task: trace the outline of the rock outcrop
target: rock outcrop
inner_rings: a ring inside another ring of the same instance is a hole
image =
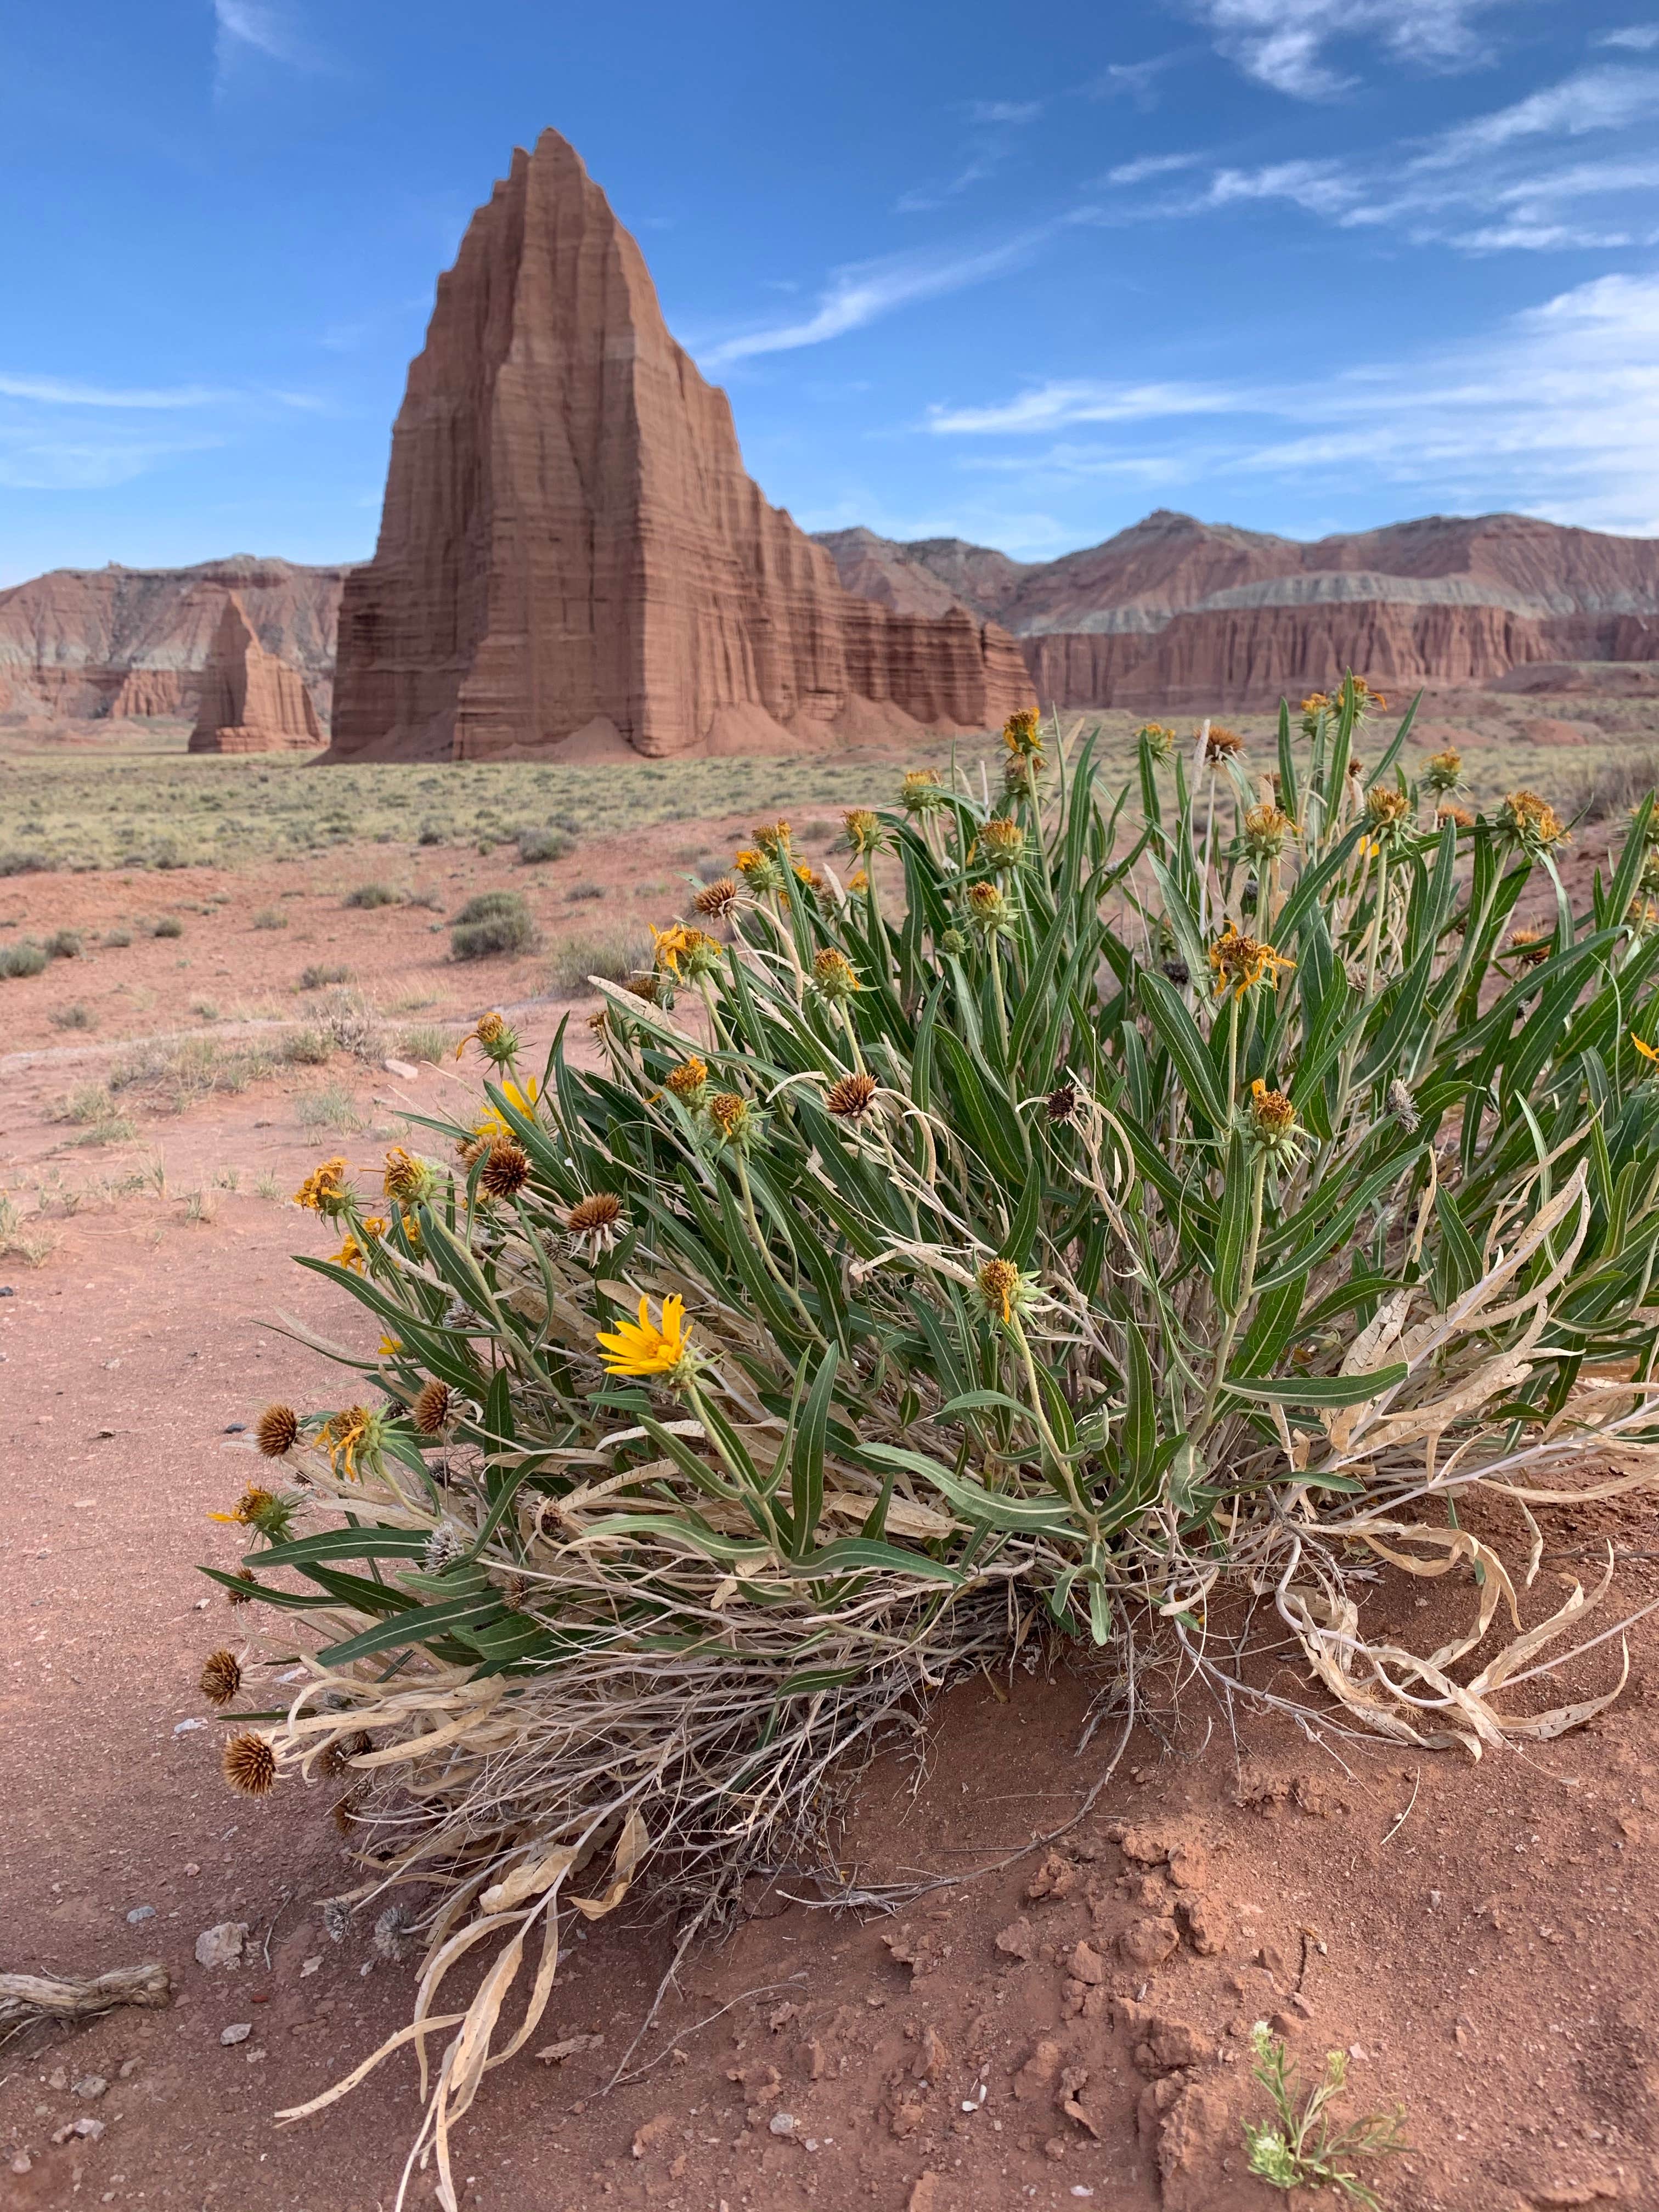
[[[1346,667],[1403,685],[1425,678],[1488,684],[1528,663],[1659,659],[1659,540],[1615,538],[1520,516],[1434,517],[1309,544],[1159,511],[1103,544],[1044,563],[1024,563],[953,538],[900,544],[859,529],[825,536],[844,584],[895,611],[937,611],[940,594],[1014,631],[1040,696],[1056,703],[1152,709],[1255,705],[1324,684]]]
[[[728,404],[668,334],[641,254],[567,141],[547,131],[473,217],[453,267],[441,277],[424,349],[413,364],[396,427],[377,554],[348,579],[342,606],[331,759],[719,753],[896,736],[919,725],[984,730],[1033,697],[1013,640],[970,611],[892,613],[843,589],[830,556],[764,498],[744,470]]]
[[[232,592],[225,599],[200,686],[197,721],[189,741],[190,752],[230,754],[316,750],[325,742],[317,714],[302,677],[278,657],[263,649],[238,595]]]
[[[0,592],[0,710],[35,718],[193,717],[228,590],[237,593],[264,648],[300,672],[321,719],[328,714],[343,567],[310,567],[243,555],[185,568],[144,570],[112,564],[99,570],[57,570]]]

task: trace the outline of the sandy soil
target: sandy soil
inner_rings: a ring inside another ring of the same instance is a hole
[[[1267,2113],[1248,2073],[1249,2024],[1271,2018],[1305,2067],[1334,2046],[1349,2052],[1354,2112],[1404,2101],[1412,2148],[1372,2177],[1393,2212],[1501,2212],[1605,2202],[1659,2207],[1659,1996],[1644,1967],[1659,1942],[1659,1724],[1653,1623],[1632,1634],[1632,1686],[1610,1715],[1573,1737],[1470,1764],[1372,1744],[1321,1745],[1274,1720],[1149,1684],[1147,1713],[1090,1813],[1049,1849],[1119,1748],[1110,1716],[1078,1750],[1099,1684],[1053,1653],[951,1693],[926,1738],[887,1755],[860,1787],[843,1856],[864,1882],[940,1881],[898,1914],[823,1912],[799,1873],[755,1886],[738,1928],[691,1954],[619,2087],[601,2094],[646,2014],[674,1939],[647,1911],[575,1936],[538,2047],[602,2036],[556,2062],[526,2056],[492,2075],[462,2140],[466,2204],[512,2212],[648,2205],[689,2212],[867,2204],[890,2212],[1095,2206],[1245,2212],[1276,2200],[1243,2174],[1241,2119]],[[225,1007],[290,1009],[295,970],[326,952],[381,1000],[420,996],[426,1022],[532,997],[539,962],[451,967],[425,908],[341,909],[338,886],[385,870],[360,854],[304,879],[288,932],[253,931],[248,916],[276,892],[248,877],[33,878],[0,888],[40,926],[103,930],[114,915],[193,899],[184,940],[149,940],[1,987],[0,1185],[48,1201],[42,1264],[0,1260],[0,1558],[6,1682],[0,1694],[0,1969],[88,1972],[159,1958],[173,1977],[173,2004],[0,2045],[0,2203],[361,2212],[390,2205],[418,2104],[406,2052],[329,2113],[286,2129],[271,2114],[324,2088],[407,2017],[410,1975],[360,1930],[331,1942],[319,1907],[351,1875],[322,1789],[251,1805],[224,1790],[196,1679],[207,1650],[257,1635],[275,1682],[287,1668],[278,1620],[230,1614],[194,1568],[234,1559],[233,1532],[210,1523],[251,1473],[246,1425],[270,1396],[332,1403],[326,1363],[267,1326],[282,1311],[353,1341],[365,1324],[288,1255],[325,1249],[320,1226],[257,1189],[289,1190],[325,1150],[373,1162],[402,1115],[443,1102],[454,1077],[429,1065],[409,1079],[342,1056],[155,1116],[137,1099],[135,1139],[88,1153],[51,1105],[218,980]],[[431,870],[447,902],[502,881],[529,889],[550,940],[571,926],[563,884],[603,880],[605,914],[663,917],[684,826],[538,871],[438,855]],[[1659,1595],[1651,1506],[1626,1502],[1556,1514],[1529,1618],[1551,1608],[1607,1537],[1623,1549],[1613,1619]],[[1438,1642],[1470,1604],[1470,1585],[1378,1583],[1366,1625]],[[322,1077],[351,1090],[367,1127],[339,1139],[301,1123],[300,1103]],[[100,1028],[60,1041],[47,1018],[71,973]],[[249,1929],[240,1966],[198,1966],[197,1937],[228,1920]],[[1566,1686],[1578,1693],[1615,1678],[1617,1643],[1579,1662]],[[115,1186],[161,1145],[167,1185]],[[541,1043],[569,1006],[542,1000],[524,1019]],[[1270,1651],[1256,1679],[1282,1690],[1294,1677]]]

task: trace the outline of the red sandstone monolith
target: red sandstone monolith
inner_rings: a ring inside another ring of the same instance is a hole
[[[302,677],[285,662],[263,648],[235,592],[228,594],[202,677],[198,718],[188,744],[191,753],[239,753],[315,750],[324,743],[317,713]]]

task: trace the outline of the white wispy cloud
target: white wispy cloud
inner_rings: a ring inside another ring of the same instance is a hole
[[[0,484],[17,490],[85,491],[111,489],[132,481],[167,459],[219,447],[226,441],[211,434],[170,440],[67,439],[0,425]]]
[[[1601,35],[1593,42],[1599,47],[1646,52],[1659,46],[1659,23],[1647,23],[1625,27]]]
[[[1398,59],[1435,69],[1461,68],[1483,58],[1474,19],[1495,5],[1513,4],[1513,0],[1192,0],[1193,10],[1211,29],[1219,51],[1255,80],[1295,98],[1326,99],[1347,88],[1354,79],[1328,58],[1331,47],[1344,41],[1371,40]]]
[[[1050,234],[1050,225],[993,246],[938,256],[902,255],[848,265],[835,272],[811,313],[802,319],[737,335],[696,350],[702,367],[718,368],[755,357],[812,346],[844,335],[910,303],[960,290],[999,275],[1028,259]]]
[[[969,119],[976,123],[990,125],[1020,125],[1034,121],[1042,113],[1044,103],[1037,99],[1022,101],[1000,100],[976,100],[969,103],[968,112]]]
[[[223,399],[225,393],[208,387],[191,386],[165,388],[114,388],[58,378],[0,372],[0,398],[37,402],[51,405],[101,409],[154,410],[198,407]]]
[[[972,156],[953,177],[940,184],[915,188],[902,194],[895,204],[896,210],[902,213],[926,212],[938,209],[989,177],[1000,166],[1001,149],[988,148]]]
[[[1571,137],[1629,127],[1659,113],[1659,70],[1609,65],[1581,72],[1500,110],[1455,126],[1411,165],[1418,172],[1456,166],[1524,140],[1542,137]]]
[[[986,407],[935,406],[922,426],[934,435],[1030,440],[1085,425],[1200,415],[1210,418],[1201,450],[1185,459],[1210,482],[1265,474],[1345,489],[1363,479],[1458,512],[1503,505],[1591,527],[1659,534],[1659,453],[1650,432],[1659,405],[1659,278],[1617,275],[1576,287],[1507,319],[1484,339],[1304,380],[1242,380],[1227,388],[1180,381],[1127,387],[1103,383],[1047,383]],[[1046,476],[1061,480],[1164,457],[1139,453],[1127,440],[1097,448],[1069,441],[1024,459],[1024,481],[1039,493]]]
[[[1127,95],[1139,108],[1147,109],[1156,106],[1160,78],[1184,58],[1179,49],[1136,63],[1110,64],[1083,88],[1089,96],[1100,99]]]
[[[307,72],[325,68],[325,57],[307,37],[289,8],[276,0],[213,0],[216,64],[221,89],[237,63],[254,54]]]
[[[1197,166],[1205,158],[1198,153],[1176,153],[1164,155],[1144,156],[1115,167],[1106,173],[1105,182],[1121,187],[1131,186],[1152,179],[1177,173]]]

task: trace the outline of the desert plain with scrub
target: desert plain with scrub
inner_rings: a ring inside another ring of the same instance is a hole
[[[893,805],[902,770],[956,763],[969,792],[1003,773],[994,742],[915,757],[612,769],[313,771],[301,763],[186,762],[164,744],[118,763],[85,731],[9,746],[4,774],[49,865],[0,884],[0,945],[54,947],[39,972],[5,978],[3,1350],[9,1516],[4,1864],[12,1963],[73,1974],[160,1960],[172,2002],[12,2036],[0,2072],[7,2203],[368,2208],[387,2203],[420,2109],[406,2050],[314,2118],[276,2124],[403,2027],[420,1938],[399,1912],[325,1911],[356,1878],[327,1785],[234,1796],[219,1772],[226,1727],[196,1685],[210,1649],[242,1652],[242,1707],[278,1708],[304,1652],[264,1605],[229,1608],[195,1562],[234,1569],[245,1540],[222,1516],[259,1469],[252,1427],[266,1402],[333,1403],[329,1366],[294,1325],[374,1358],[373,1328],[289,1255],[331,1254],[338,1233],[292,1200],[322,1157],[342,1157],[368,1188],[391,1147],[429,1147],[419,1117],[471,1119],[479,1076],[454,1048],[494,1008],[519,1030],[520,1064],[538,1068],[561,1022],[577,1065],[597,1069],[592,975],[651,972],[653,939],[785,806],[800,864],[852,876],[842,809]],[[487,2077],[454,2151],[459,2202],[501,2206],[878,2204],[948,2212],[972,2205],[1267,2206],[1276,2197],[1246,2172],[1243,2128],[1271,2118],[1249,2043],[1260,2021],[1311,2083],[1340,2050],[1354,2117],[1404,2108],[1406,2148],[1363,2172],[1391,2206],[1483,2208],[1655,2202],[1659,2008],[1633,1963],[1656,1940],[1659,1776],[1650,1619],[1636,1622],[1624,1697],[1559,1740],[1468,1758],[1323,1728],[1300,1660],[1221,1606],[1214,1626],[1274,1709],[1182,1680],[1179,1656],[1152,1651],[1127,1735],[1086,1644],[1037,1626],[882,1746],[842,1806],[836,1862],[857,1903],[831,1913],[809,1866],[757,1873],[661,1992],[678,1933],[648,1902],[571,1929],[533,2048]],[[1458,701],[1473,803],[1522,784],[1588,809],[1560,859],[1569,896],[1583,905],[1647,772],[1643,722],[1579,746],[1522,734],[1507,702]],[[1548,1513],[1529,1618],[1615,1555],[1620,1614],[1656,1595],[1649,1506],[1640,1493]],[[1428,1583],[1384,1567],[1365,1601],[1366,1634],[1421,1651],[1458,1637],[1478,1594],[1468,1565]],[[453,918],[492,890],[524,899],[532,941],[476,961],[451,957]],[[1068,715],[1055,747],[1072,757],[1090,731],[1132,773],[1133,727]],[[1548,1692],[1595,1698],[1618,1673],[1605,1644]],[[1482,1536],[1524,1559],[1530,1538],[1512,1510],[1474,1507]],[[1247,762],[1275,757],[1269,719],[1241,717]]]

